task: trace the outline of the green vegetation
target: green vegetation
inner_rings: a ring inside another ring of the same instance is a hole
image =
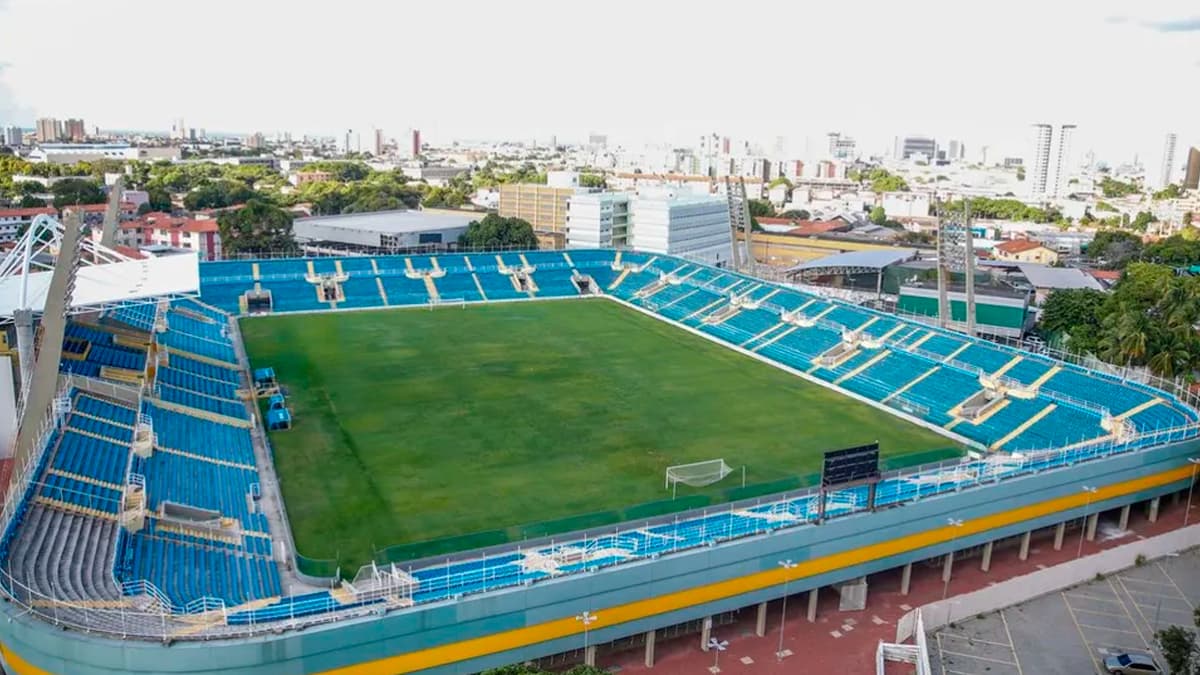
[[[1105,175],[1102,179],[1099,186],[1104,197],[1109,198],[1117,198],[1136,194],[1141,191],[1140,187],[1134,183],[1127,183],[1113,179]]]
[[[50,191],[54,196],[53,205],[59,209],[70,205],[103,203],[106,198],[98,183],[91,180],[81,179],[64,179],[52,184]]]
[[[466,247],[495,249],[506,247],[520,248],[530,250],[537,249],[537,239],[530,224],[523,219],[512,217],[504,217],[494,214],[489,214],[480,220],[469,222],[467,231],[459,237],[458,245]]]
[[[518,540],[523,532],[556,531],[548,525],[521,530],[523,524],[590,513],[569,523],[591,522],[613,510],[670,498],[662,483],[667,465],[721,458],[745,471],[749,484],[792,479],[819,470],[821,452],[879,439],[888,458],[951,445],[944,437],[654,319],[601,300],[476,305],[467,309],[395,310],[257,318],[241,322],[252,364],[273,367],[290,393],[296,428],[271,434],[276,465],[299,552],[315,558],[341,558],[343,570],[355,568],[387,545],[486,531]],[[740,473],[704,490],[680,489],[680,499],[697,495],[724,502],[726,491],[740,485]]]
[[[868,218],[873,224],[883,226],[887,221],[886,212],[882,206],[874,206],[870,212]]]
[[[1042,330],[1048,333],[1064,333],[1068,335],[1067,348],[1077,353],[1090,353],[1111,364],[1145,366],[1154,374],[1164,377],[1189,376],[1200,363],[1200,338],[1193,327],[1200,321],[1200,277],[1177,276],[1171,266],[1140,262],[1128,264],[1121,279],[1108,295],[1088,290],[1056,290],[1047,298],[1041,319]]]
[[[1123,269],[1128,263],[1140,258],[1143,248],[1141,236],[1127,231],[1116,229],[1105,229],[1097,232],[1093,240],[1087,247],[1087,255],[1092,261],[1100,264],[1107,269]]]
[[[778,217],[791,219],[794,220],[808,220],[811,218],[811,214],[807,210],[801,209],[793,209],[784,211],[778,214]]]
[[[607,187],[606,180],[603,174],[581,173],[579,177],[579,183],[581,187],[592,188],[603,188]]]
[[[250,199],[243,208],[221,213],[217,220],[223,248],[225,254],[274,252],[275,253],[293,253],[298,249],[292,234],[292,214],[268,202],[257,199]]]
[[[1020,221],[1030,221],[1038,223],[1052,223],[1061,221],[1063,217],[1061,213],[1055,209],[1029,206],[1016,199],[1000,198],[974,197],[969,200],[971,216],[979,218]],[[946,202],[941,206],[947,214],[962,214],[964,207],[963,200]]]
[[[874,168],[867,173],[865,178],[870,184],[870,190],[876,193],[900,191],[908,191],[909,187],[905,180],[900,176],[893,174],[882,168]]]
[[[1194,675],[1200,672],[1200,647],[1197,643],[1196,631],[1191,628],[1187,628],[1180,626],[1172,626],[1155,632],[1155,639],[1170,672],[1179,675]],[[1200,628],[1200,608],[1193,609],[1193,624],[1195,628]]]
[[[1162,190],[1153,193],[1153,199],[1158,200],[1176,199],[1183,195],[1183,190],[1179,184],[1170,184]]]

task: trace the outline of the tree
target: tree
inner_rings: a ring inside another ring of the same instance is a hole
[[[1061,289],[1051,292],[1044,303],[1040,321],[1041,330],[1046,334],[1065,333],[1069,335],[1068,347],[1074,351],[1083,353],[1095,351],[1100,324],[1099,315],[1106,299],[1105,293],[1092,289]]]
[[[1172,626],[1155,632],[1155,638],[1169,671],[1178,675],[1187,675],[1200,672],[1200,647],[1197,643],[1196,631],[1179,626]],[[1200,629],[1200,608],[1193,609],[1193,624]]]
[[[62,208],[69,205],[102,203],[106,201],[105,195],[98,184],[93,181],[84,179],[65,179],[54,183],[51,187],[51,191],[54,196],[53,205],[57,208]]]
[[[1107,269],[1123,269],[1130,261],[1138,259],[1142,253],[1143,245],[1141,237],[1133,233],[1117,229],[1104,229],[1097,232],[1091,243],[1087,246],[1086,253],[1091,260],[1102,263]]]
[[[789,191],[793,188],[792,182],[785,176],[779,176],[771,181],[767,186],[768,189],[774,188],[781,185],[786,186]]]
[[[156,187],[148,189],[148,203],[151,211],[170,212],[173,206],[170,193],[160,187]]]
[[[887,220],[886,212],[882,206],[876,206],[870,210],[868,218],[873,224],[882,226]]]
[[[184,207],[191,210],[222,208],[245,202],[258,196],[256,192],[241,182],[229,180],[221,180],[206,184],[188,193],[183,200]]]
[[[478,221],[469,222],[467,231],[459,237],[458,245],[466,247],[495,249],[500,248],[518,248],[532,250],[537,249],[537,239],[530,224],[523,219],[503,217],[495,214],[490,214]]]
[[[867,173],[866,178],[870,183],[870,190],[876,193],[902,191],[908,191],[909,187],[904,179],[897,175],[892,174],[885,169],[881,168],[874,168]]]
[[[769,201],[761,199],[750,199],[747,203],[747,207],[750,217],[750,222],[752,231],[761,231],[762,228],[758,221],[758,217],[772,217],[776,214],[774,207]]]
[[[1131,226],[1134,230],[1142,232],[1146,231],[1148,225],[1156,220],[1152,213],[1145,211],[1141,211],[1136,215],[1131,224]]]
[[[47,206],[46,201],[42,199],[29,194],[24,194],[17,204],[19,208],[35,208]]]
[[[1018,181],[1024,181],[1026,177],[1026,173],[1024,167],[1018,167],[1016,171],[1016,177]]]
[[[1180,267],[1200,264],[1200,241],[1188,236],[1178,234],[1148,245],[1141,251],[1141,257],[1144,261]]]
[[[1152,194],[1154,200],[1166,200],[1179,198],[1183,192],[1180,185],[1176,184],[1169,184],[1163,189]]]
[[[248,201],[242,209],[220,213],[217,220],[223,248],[226,253],[241,253],[266,252],[295,253],[298,249],[292,233],[292,214],[262,199],[255,198]]]
[[[1135,194],[1140,191],[1139,187],[1133,183],[1126,183],[1106,176],[1102,178],[1099,186],[1103,195],[1107,198],[1117,198]]]
[[[785,218],[792,220],[808,220],[811,218],[811,214],[807,210],[801,209],[785,210],[778,214],[778,217]]]
[[[599,174],[583,173],[579,175],[579,183],[581,187],[592,188],[606,188],[606,180],[605,176]]]

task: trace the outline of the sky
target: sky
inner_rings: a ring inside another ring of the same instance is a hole
[[[524,1],[393,2],[288,0],[0,0],[0,123],[30,126],[37,116],[82,117],[89,127],[167,130],[175,119],[211,131],[339,134],[352,127],[366,139],[374,126],[397,138],[415,126],[434,145],[456,138],[582,141],[592,130],[628,147],[654,141],[690,146],[704,132],[749,139],[770,149],[781,136],[792,155],[815,149],[830,130],[851,134],[865,152],[887,153],[895,136],[922,134],[965,142],[969,159],[987,144],[990,157],[1024,154],[1033,122],[1077,123],[1075,149],[1116,163],[1161,152],[1165,132],[1179,133],[1181,145],[1200,142],[1200,6],[1193,0],[1007,0],[999,3],[953,0],[701,3],[666,0],[589,3]]]

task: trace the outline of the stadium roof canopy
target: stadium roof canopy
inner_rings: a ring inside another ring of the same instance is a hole
[[[199,290],[198,256],[194,253],[133,259],[98,244],[85,237],[69,310],[76,313],[110,307],[149,303],[165,296],[194,296]],[[39,216],[7,257],[0,261],[0,322],[11,319],[15,310],[28,309],[37,314],[43,310],[58,256],[62,233],[62,224],[46,216]]]
[[[837,273],[855,273],[878,272],[887,267],[916,258],[918,254],[917,249],[889,248],[845,252],[801,263],[788,269],[787,273],[816,273],[820,274]]]

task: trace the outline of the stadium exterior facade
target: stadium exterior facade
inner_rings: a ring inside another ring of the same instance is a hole
[[[1196,434],[1171,431],[1102,456],[1071,458],[1005,476],[970,480],[951,479],[950,487],[922,497],[922,492],[875,511],[857,507],[818,523],[810,520],[745,536],[708,538],[706,544],[545,579],[398,608],[383,607],[348,618],[302,627],[262,625],[251,637],[185,636],[149,641],[56,626],[53,605],[34,612],[6,595],[0,627],[0,654],[9,673],[228,673],[235,674],[298,673],[467,673],[580,648],[586,635],[592,645],[780,598],[786,580],[789,595],[847,582],[878,572],[1082,518],[1095,518],[1103,511],[1145,501],[1156,514],[1160,497],[1187,490],[1193,475],[1188,459],[1200,452]],[[574,618],[586,610],[598,618],[587,628]],[[783,570],[777,562],[788,557],[799,565]],[[962,527],[947,526],[949,517],[962,521]],[[1081,485],[1096,486],[1096,493],[1084,493]]]

